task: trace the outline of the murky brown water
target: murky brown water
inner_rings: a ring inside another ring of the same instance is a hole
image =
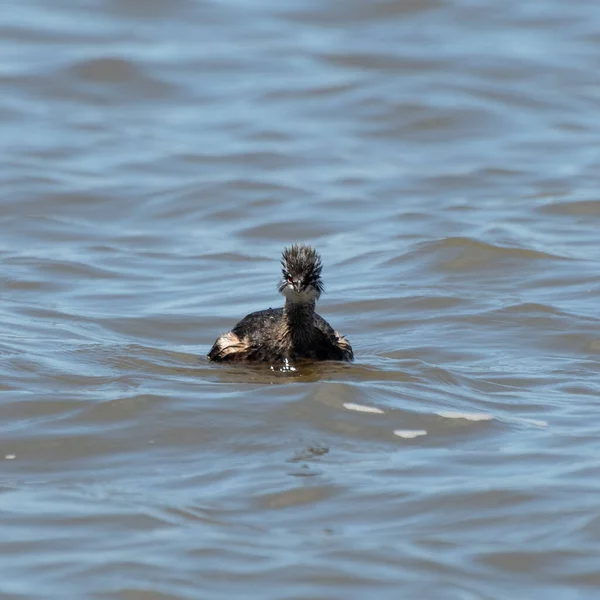
[[[32,0],[3,10],[0,19],[1,258],[0,349],[0,590],[1,598],[196,599],[257,599],[423,598],[427,600],[592,599],[600,597],[600,232],[600,5],[594,2],[490,3],[461,0],[410,2],[232,2],[109,0],[47,2]],[[210,365],[204,357],[217,335],[250,311],[281,304],[275,291],[280,250],[293,240],[314,243],[323,255],[327,290],[318,310],[354,344],[356,363],[303,366],[296,372]]]

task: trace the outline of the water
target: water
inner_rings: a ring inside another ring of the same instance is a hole
[[[255,599],[424,598],[428,600],[595,599],[600,592],[599,260],[600,7],[591,2],[482,3],[465,0],[338,2],[71,0],[49,3],[11,3],[0,18],[1,259],[0,348],[0,594],[3,598],[194,599]],[[318,311],[352,341],[355,364],[322,364],[285,371],[212,365],[204,357],[216,337],[250,311],[281,304],[275,290],[282,246],[297,240],[314,244],[323,255],[326,292]]]

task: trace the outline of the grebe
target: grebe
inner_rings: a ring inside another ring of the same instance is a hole
[[[310,246],[295,244],[283,250],[281,263],[283,276],[277,289],[286,299],[284,307],[253,312],[244,318],[229,332],[219,337],[207,355],[211,361],[285,362],[299,359],[353,361],[353,352],[350,343],[315,312],[315,305],[324,289],[321,277],[322,265],[320,255]]]

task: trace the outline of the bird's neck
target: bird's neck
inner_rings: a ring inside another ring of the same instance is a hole
[[[315,309],[315,302],[303,303],[297,303],[286,300],[283,311],[283,320],[285,325],[286,333],[294,343],[302,343],[310,340],[314,329],[313,321],[313,317]]]

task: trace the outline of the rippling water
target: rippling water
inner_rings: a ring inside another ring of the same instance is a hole
[[[228,599],[424,598],[428,600],[595,599],[600,593],[600,377],[599,275],[600,5],[582,0],[488,3],[465,0],[309,2],[164,0],[29,1],[4,10],[0,20],[1,231],[0,376],[0,594],[3,598]],[[248,312],[277,305],[278,253],[294,240],[315,244],[324,258],[326,292],[318,311],[353,342],[356,363],[301,366],[294,372],[207,364],[205,355],[215,338]]]

